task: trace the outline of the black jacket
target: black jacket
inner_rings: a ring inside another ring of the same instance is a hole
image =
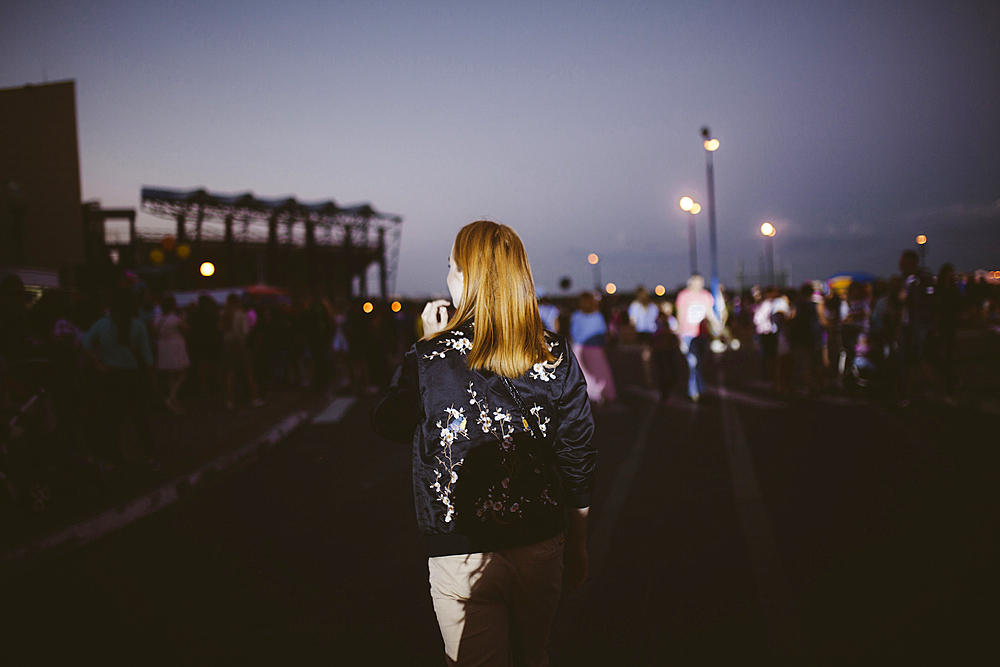
[[[389,389],[370,414],[375,432],[393,441],[413,444],[413,485],[418,526],[428,538],[430,556],[483,552],[530,544],[552,537],[565,530],[565,507],[588,507],[595,476],[597,453],[591,443],[593,422],[583,374],[565,338],[546,331],[549,347],[556,360],[550,364],[538,364],[512,382],[529,414],[523,415],[500,377],[488,371],[470,371],[464,358],[471,346],[471,325],[464,325],[430,340],[419,341],[408,352]],[[541,439],[534,438],[522,419],[530,419]]]

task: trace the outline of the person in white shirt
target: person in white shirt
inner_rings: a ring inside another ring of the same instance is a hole
[[[636,333],[637,342],[642,346],[641,355],[645,385],[648,389],[653,386],[651,362],[652,356],[652,346],[653,336],[656,331],[657,321],[659,310],[657,305],[653,303],[649,291],[643,286],[639,286],[636,291],[636,299],[630,305],[628,309],[629,320]]]

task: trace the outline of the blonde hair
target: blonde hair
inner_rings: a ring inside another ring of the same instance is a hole
[[[463,288],[461,302],[445,330],[449,331],[469,320],[475,321],[472,347],[465,359],[472,370],[484,369],[509,378],[519,377],[536,364],[553,362],[554,358],[548,348],[540,316],[531,272],[524,246],[515,231],[508,226],[481,219],[460,229],[455,241],[452,258],[463,275]]]

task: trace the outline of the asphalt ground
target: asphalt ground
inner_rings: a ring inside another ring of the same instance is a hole
[[[600,472],[590,524],[591,581],[563,600],[553,633],[550,653],[554,665],[769,664],[964,664],[989,650],[997,616],[1000,498],[994,489],[999,467],[995,414],[933,402],[915,402],[905,409],[831,398],[781,400],[764,391],[750,347],[727,353],[708,369],[712,390],[697,407],[681,399],[662,406],[639,384],[636,354],[624,349],[612,358],[623,396],[621,405],[596,414]],[[429,596],[423,542],[413,519],[409,450],[374,437],[366,420],[372,399],[362,399],[337,423],[311,424],[252,465],[233,468],[212,484],[200,485],[168,508],[4,583],[3,664],[45,664],[100,659],[109,664],[303,664],[440,665],[443,651]]]

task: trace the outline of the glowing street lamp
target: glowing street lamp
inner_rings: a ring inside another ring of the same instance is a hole
[[[588,262],[592,265],[593,269],[595,285],[595,291],[601,291],[601,278],[598,254],[592,253],[588,255]]]
[[[918,245],[920,260],[920,265],[922,268],[925,264],[925,248],[927,243],[927,239],[926,235],[921,234],[916,237],[916,242]]]
[[[615,284],[613,282],[610,282],[605,286],[605,290],[607,294],[612,295],[616,292],[617,288]]]
[[[697,271],[696,232],[695,215],[701,210],[701,206],[690,197],[686,196],[680,199],[679,204],[680,208],[690,214],[688,229],[689,243],[689,252],[690,272],[693,276]]]
[[[765,238],[767,265],[767,269],[768,273],[767,277],[769,285],[774,285],[773,252],[773,239],[776,233],[775,227],[769,222],[764,222],[760,228],[760,232]]]
[[[199,269],[202,276],[207,277],[214,275],[215,271],[215,267],[213,263],[205,261],[201,264]]]

